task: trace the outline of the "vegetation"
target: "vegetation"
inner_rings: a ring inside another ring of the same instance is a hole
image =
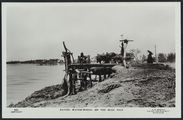
[[[158,55],[158,61],[161,62],[166,62],[166,54],[160,53]]]
[[[175,62],[175,53],[163,54],[165,53],[159,53],[158,56],[158,61],[161,62]]]
[[[169,53],[167,57],[167,61],[170,62],[175,62],[175,53]]]
[[[122,63],[123,58],[121,54],[119,54],[112,52],[108,53],[108,51],[105,55],[104,53],[102,54],[97,54],[96,59],[98,64],[99,63],[103,63],[101,62],[107,63],[111,63],[109,62],[114,63]],[[134,59],[135,55],[134,57],[134,53],[130,52],[129,52],[127,53],[126,54],[126,60],[128,61]]]

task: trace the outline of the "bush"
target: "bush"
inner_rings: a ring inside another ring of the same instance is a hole
[[[175,53],[169,53],[167,57],[167,61],[170,62],[175,62]]]
[[[158,61],[161,62],[166,62],[167,61],[166,56],[165,54],[161,53],[159,53],[158,56]]]

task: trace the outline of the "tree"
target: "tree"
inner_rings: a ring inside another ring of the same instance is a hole
[[[175,62],[175,53],[169,53],[167,57],[167,61],[170,62]]]
[[[132,52],[134,56],[136,62],[137,61],[139,60],[138,56],[141,51],[138,49],[133,49],[129,51]]]
[[[158,61],[161,62],[166,62],[167,61],[166,56],[164,53],[159,53],[158,56]]]
[[[142,55],[142,63],[146,61],[147,59],[145,55]]]

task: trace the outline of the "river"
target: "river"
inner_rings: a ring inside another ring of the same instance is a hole
[[[15,103],[22,100],[28,96],[35,91],[43,88],[47,86],[54,85],[62,83],[63,78],[64,74],[64,65],[50,65],[41,66],[33,64],[7,64],[7,105],[9,105],[11,103]]]

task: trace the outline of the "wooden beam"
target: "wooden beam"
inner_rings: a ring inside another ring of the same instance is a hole
[[[75,68],[76,69],[81,68],[85,68],[98,67],[112,67],[118,64],[86,64],[88,63],[84,64],[79,64],[75,63],[77,64],[71,64],[70,63],[69,68]]]
[[[131,41],[131,42],[135,40],[130,40],[124,39],[126,40],[120,40],[120,42],[125,41]]]

